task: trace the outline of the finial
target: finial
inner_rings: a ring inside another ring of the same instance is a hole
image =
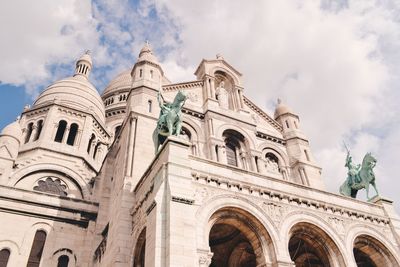
[[[151,45],[150,44],[148,40],[145,41],[147,46]]]
[[[91,51],[90,50],[87,50],[86,49],[85,54],[90,55],[91,53]]]
[[[216,55],[217,60],[218,59],[222,59],[223,60],[224,59],[222,55],[219,53]]]
[[[16,121],[19,122],[21,117],[22,116],[17,116]]]
[[[282,101],[279,97],[277,100],[277,104],[281,104],[282,102]]]

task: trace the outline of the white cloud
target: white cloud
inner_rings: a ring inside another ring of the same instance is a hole
[[[50,67],[55,64],[61,64],[70,63],[86,49],[96,50],[98,46],[98,35],[96,31],[96,22],[91,15],[91,4],[89,0],[77,1],[64,0],[60,1],[45,0],[32,2],[25,0],[18,0],[14,1],[1,1],[0,6],[0,30],[2,37],[0,55],[2,62],[0,69],[0,82],[19,85],[24,84],[31,93],[37,93],[37,86],[53,80]],[[67,74],[73,74],[73,65]]]

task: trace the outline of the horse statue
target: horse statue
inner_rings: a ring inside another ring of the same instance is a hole
[[[155,154],[157,154],[160,145],[162,145],[168,136],[174,135],[177,136],[181,133],[182,125],[182,108],[185,102],[188,97],[184,91],[179,90],[174,99],[172,103],[167,102],[163,97],[159,91],[157,97],[160,108],[160,113],[156,128],[153,133],[153,140],[155,148]]]
[[[348,152],[346,160],[346,166],[349,170],[348,172],[348,176],[346,180],[340,187],[340,194],[354,198],[356,197],[358,190],[365,188],[366,189],[367,199],[369,199],[369,186],[372,185],[376,191],[376,195],[378,195],[378,191],[375,182],[375,176],[373,170],[376,164],[377,160],[368,152],[364,157],[361,166],[352,164],[352,158]]]

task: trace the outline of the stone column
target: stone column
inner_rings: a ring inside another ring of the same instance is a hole
[[[32,127],[32,131],[29,139],[28,142],[30,142],[34,141],[35,137],[37,133],[37,130],[38,128],[36,124],[35,123]]]
[[[257,167],[256,157],[258,157],[258,154],[257,154],[253,152],[251,154],[251,166],[253,171],[255,172],[259,172],[259,169],[257,168],[258,166]]]
[[[243,90],[242,88],[238,88],[239,98],[240,108],[243,109],[244,109],[243,94]]]
[[[221,163],[225,164],[227,163],[226,154],[225,145],[223,144],[218,144],[218,161]]]
[[[64,133],[63,138],[61,143],[66,143],[70,130],[70,128],[71,127],[67,126]]]
[[[264,174],[266,174],[265,162],[263,158],[262,157],[258,157],[257,164],[258,169],[259,173]]]
[[[211,79],[211,88],[210,86],[211,97],[212,99],[216,99],[215,90],[215,78],[213,77],[209,78]]]

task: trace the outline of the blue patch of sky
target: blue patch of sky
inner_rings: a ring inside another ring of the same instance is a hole
[[[25,88],[22,86],[15,86],[7,84],[0,84],[0,129],[3,129],[7,125],[14,121],[21,113],[25,104],[32,104],[32,100],[30,96],[25,93]]]

